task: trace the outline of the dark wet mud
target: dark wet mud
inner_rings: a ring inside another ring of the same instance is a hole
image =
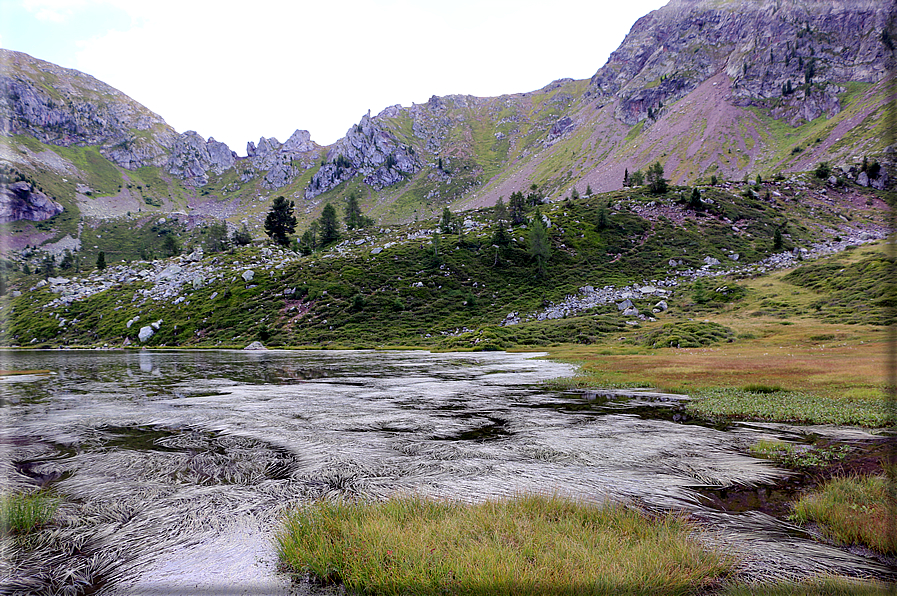
[[[62,500],[54,522],[24,544],[6,538],[0,546],[0,584],[5,592],[133,594],[208,593],[306,593],[317,589],[279,572],[271,540],[280,513],[319,498],[382,498],[406,492],[473,502],[531,492],[555,493],[598,502],[610,499],[635,502],[656,510],[683,509],[708,524],[707,541],[741,557],[746,578],[777,580],[829,573],[885,578],[890,570],[875,559],[814,541],[811,534],[786,522],[787,504],[811,477],[747,455],[748,446],[762,437],[805,443],[825,441],[875,445],[878,440],[857,429],[840,438],[837,431],[753,424],[717,426],[687,417],[682,406],[687,397],[645,391],[556,393],[539,390],[538,381],[573,374],[569,366],[514,353],[434,354],[423,352],[55,352],[2,352],[0,369],[49,370],[54,374],[10,377],[0,383],[0,482],[3,490],[49,489]]]

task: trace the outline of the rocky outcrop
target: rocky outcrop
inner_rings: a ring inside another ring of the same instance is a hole
[[[207,141],[194,131],[188,131],[177,138],[171,150],[167,165],[168,172],[183,179],[189,184],[202,186],[208,183],[208,173],[212,172],[219,175],[228,169],[233,167],[237,158],[236,154],[225,144],[210,137]]]
[[[5,66],[0,73],[0,108],[9,134],[27,134],[44,143],[62,146],[100,145],[104,155],[116,164],[129,169],[164,163],[164,155],[178,134],[159,116],[121,92],[86,74],[33,58],[23,53],[0,49],[0,62]]]
[[[393,185],[416,172],[420,167],[412,147],[399,142],[394,135],[370,117],[370,112],[328,151],[325,164],[316,172],[305,191],[305,199],[311,199],[358,175],[363,175],[363,182],[377,190]]]
[[[263,175],[262,186],[269,189],[276,189],[286,186],[317,162],[321,147],[311,140],[309,132],[305,130],[296,130],[283,145],[275,138],[260,138],[258,146],[250,141],[247,145],[247,152],[248,164],[252,170]]]
[[[723,3],[706,0],[671,0],[668,5],[639,19],[606,64],[592,77],[588,94],[619,98],[615,116],[630,125],[654,116],[667,105],[687,94],[713,75],[724,71],[732,80],[733,102],[737,105],[755,105],[770,108],[773,116],[797,124],[824,114],[831,116],[841,110],[837,95],[845,90],[839,84],[849,81],[878,82],[895,63],[882,31],[887,29],[887,3],[868,0],[845,2],[804,2],[800,0],[765,0]]]
[[[63,207],[42,192],[32,187],[31,183],[24,181],[19,181],[8,185],[4,184],[0,185],[0,223],[7,223],[20,220],[39,221],[44,221],[63,212]]]

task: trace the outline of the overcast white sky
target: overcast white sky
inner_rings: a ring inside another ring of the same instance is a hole
[[[490,96],[535,90],[558,78],[588,78],[601,67],[639,17],[664,5],[668,0],[316,0],[228,2],[219,0],[0,0],[0,46],[85,72],[113,86],[155,111],[180,133],[190,129],[224,142],[244,156],[247,141],[272,136],[284,142],[295,129],[307,129],[318,144],[330,144],[339,138],[370,109],[373,115],[389,105],[423,103],[432,95],[463,94]]]

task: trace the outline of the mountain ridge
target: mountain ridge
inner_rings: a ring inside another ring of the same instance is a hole
[[[321,147],[299,129],[284,143],[270,137],[247,143],[247,157],[240,157],[225,144],[190,131],[178,134],[158,115],[91,76],[2,49],[3,75],[0,80],[8,146],[2,158],[17,177],[35,179],[70,211],[108,218],[136,212],[185,213],[193,226],[223,217],[259,231],[267,200],[280,193],[296,202],[301,227],[318,215],[323,204],[357,193],[366,212],[384,224],[437,214],[444,208],[480,208],[536,184],[545,200],[557,200],[572,192],[617,190],[628,173],[661,161],[671,182],[682,183],[802,171],[828,160],[845,178],[864,156],[881,162],[885,173],[892,169],[893,153],[886,117],[896,91],[888,73],[894,66],[891,14],[883,5],[865,0],[828,2],[797,0],[674,0],[639,19],[605,64],[588,80],[558,79],[538,90],[483,98],[466,95],[434,96],[426,103],[387,107],[376,115],[366,114],[335,143]],[[63,172],[78,172],[80,185],[58,180]],[[111,165],[100,164],[93,148]]]

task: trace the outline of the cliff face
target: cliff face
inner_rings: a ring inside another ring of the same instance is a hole
[[[735,105],[769,108],[774,116],[796,125],[824,114],[831,116],[841,111],[838,94],[845,92],[842,84],[849,81],[876,83],[894,66],[892,50],[882,38],[888,27],[887,3],[874,0],[756,0],[746,1],[673,0],[666,6],[638,20],[621,45],[590,81],[589,93],[600,97],[620,99],[615,116],[629,124],[637,123],[695,89],[702,82],[722,71],[731,79]]]
[[[24,181],[19,181],[14,183],[0,185],[0,223],[7,223],[20,220],[37,221],[45,221],[58,214],[63,212],[63,206],[49,198],[46,194],[32,187],[31,183]]]

